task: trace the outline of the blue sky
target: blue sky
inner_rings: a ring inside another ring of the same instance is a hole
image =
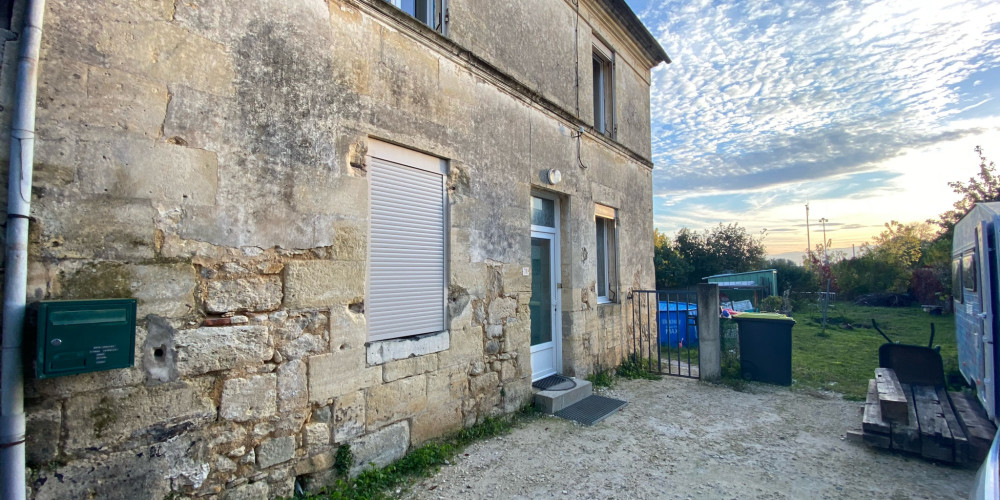
[[[935,217],[956,199],[946,182],[967,179],[979,170],[974,147],[981,144],[989,157],[1000,161],[1000,1],[853,1],[626,0],[674,61],[654,69],[651,99],[655,224],[671,236],[682,227],[700,229],[737,221],[755,234],[766,228],[765,242],[773,255],[806,249],[805,206],[809,202],[813,244],[823,240],[819,218],[828,218],[827,235],[836,249],[866,242],[888,221],[915,222]]]

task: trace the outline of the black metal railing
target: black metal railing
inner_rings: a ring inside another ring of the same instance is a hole
[[[633,361],[643,363],[649,371],[661,374],[693,378],[699,378],[698,361],[698,342],[697,323],[698,313],[696,292],[684,290],[633,290],[629,295],[631,314],[632,332],[631,345],[627,348]]]

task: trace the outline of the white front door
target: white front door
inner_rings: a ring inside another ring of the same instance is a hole
[[[558,212],[558,200],[536,197],[532,197],[531,266],[531,297],[529,303],[531,326],[531,361],[533,381],[561,372],[561,349],[559,293],[558,285],[560,273],[559,265]]]

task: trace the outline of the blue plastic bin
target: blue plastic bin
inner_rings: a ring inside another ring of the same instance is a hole
[[[692,303],[669,301],[659,301],[659,345],[669,345],[676,348],[679,344],[692,347],[698,345],[698,334],[696,321],[697,313],[697,303]]]

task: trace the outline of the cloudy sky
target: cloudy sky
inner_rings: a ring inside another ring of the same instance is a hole
[[[809,203],[813,245],[822,241],[821,217],[830,220],[825,227],[835,249],[867,242],[888,221],[914,222],[936,217],[957,199],[946,182],[967,179],[979,170],[974,147],[982,144],[988,157],[1000,160],[1000,1],[738,0],[627,0],[674,61],[654,70],[652,96],[655,222],[672,237],[680,227],[699,229],[736,221],[754,233],[767,229],[765,242],[771,255],[806,249],[805,205]]]

